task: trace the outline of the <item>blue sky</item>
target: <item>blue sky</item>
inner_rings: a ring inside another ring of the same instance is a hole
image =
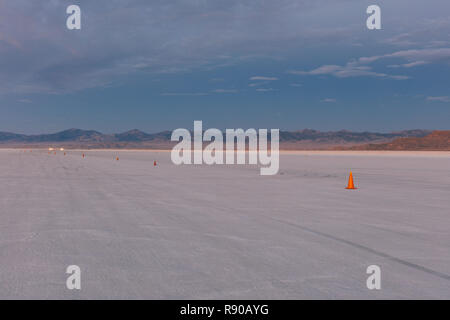
[[[45,133],[71,128],[95,129],[107,133],[124,131],[135,128],[150,132],[192,127],[194,120],[203,120],[204,127],[233,128],[279,128],[283,130],[310,128],[321,130],[391,131],[416,128],[431,129],[450,129],[450,2],[443,0],[399,0],[381,1],[349,0],[254,0],[250,1],[174,0],[148,0],[44,1],[7,0],[0,3],[0,130],[22,133]],[[82,13],[82,30],[66,30],[66,7],[71,4],[80,5]],[[381,7],[382,30],[369,31],[366,27],[366,7],[374,3]]]

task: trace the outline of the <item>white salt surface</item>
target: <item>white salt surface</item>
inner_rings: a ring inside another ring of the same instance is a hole
[[[79,150],[49,155],[45,150],[24,153],[19,150],[0,150],[0,298],[73,299],[160,299],[412,299],[450,299],[450,153],[359,153],[300,152],[281,155],[279,175],[261,176],[256,166],[174,166],[168,152],[130,151],[87,151],[84,160]],[[67,290],[65,270],[70,264],[81,267],[81,290]],[[382,290],[368,290],[366,268],[374,264],[381,267]],[[345,190],[350,169],[354,174],[357,190]]]

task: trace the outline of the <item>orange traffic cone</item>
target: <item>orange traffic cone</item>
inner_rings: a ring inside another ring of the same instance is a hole
[[[66,152],[64,152],[64,156],[66,156]]]
[[[154,160],[154,166],[158,165],[157,164],[156,160],[155,162]]]
[[[351,171],[350,173],[348,183],[348,187],[347,185],[346,189],[357,189],[354,185],[353,176]]]
[[[119,161],[119,157],[116,157],[116,160]]]
[[[54,152],[54,155],[56,155],[56,152]]]
[[[83,159],[85,156],[84,152],[82,155]]]

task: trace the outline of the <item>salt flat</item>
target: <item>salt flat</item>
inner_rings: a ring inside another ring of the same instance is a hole
[[[281,155],[279,175],[262,177],[257,166],[174,166],[170,160],[170,153],[142,151],[87,151],[84,160],[79,150],[49,155],[45,150],[24,153],[19,150],[0,150],[0,298],[73,299],[160,299],[410,299],[450,299],[450,153],[444,153],[359,153],[301,152]],[[67,290],[65,268],[74,264],[81,267],[81,290]],[[368,290],[366,268],[373,264],[381,266],[382,290]],[[347,176],[352,169],[358,190],[346,190]]]

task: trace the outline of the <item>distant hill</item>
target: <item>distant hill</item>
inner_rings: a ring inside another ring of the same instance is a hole
[[[304,149],[331,149],[337,146],[344,147],[372,143],[379,143],[392,141],[393,139],[401,137],[423,137],[432,132],[428,130],[410,130],[388,133],[360,132],[353,132],[345,130],[337,131],[325,132],[309,129],[304,130],[289,132],[284,131],[280,132],[280,144],[282,149],[289,149],[293,150]]]
[[[153,140],[154,138],[155,137],[151,134],[146,133],[136,129],[122,133],[114,135],[115,140],[120,141],[146,141]]]
[[[158,148],[170,148],[174,143],[170,141],[171,131],[166,131],[153,134],[149,134],[139,130],[135,129],[126,132],[115,134],[104,134],[100,132],[92,130],[69,129],[63,131],[51,134],[29,135],[18,134],[7,132],[0,132],[0,147],[34,147],[63,146],[67,148],[147,148],[151,149]]]
[[[450,151],[450,131],[433,131],[432,133],[423,137],[413,137],[397,138],[392,141],[387,143],[369,144],[352,147],[348,149],[355,150],[396,150],[425,151]]]
[[[67,148],[141,148],[148,149],[163,148],[161,149],[170,148],[176,143],[170,141],[171,131],[165,131],[151,134],[135,129],[126,132],[114,134],[104,134],[100,132],[92,130],[71,129],[51,134],[31,135],[18,134],[6,132],[0,132],[0,147],[34,147],[63,146]],[[325,132],[309,129],[295,131],[280,131],[280,148],[290,150],[313,149],[332,149],[338,147],[347,147],[370,144],[385,143],[390,142],[397,138],[406,138],[410,137],[419,138],[427,136],[432,131],[424,130],[411,130],[388,133],[360,132],[354,132],[343,130],[339,131]]]

